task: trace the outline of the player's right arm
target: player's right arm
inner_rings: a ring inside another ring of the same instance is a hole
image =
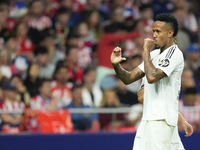
[[[132,71],[128,71],[122,68],[120,64],[119,63],[124,60],[126,60],[126,58],[122,58],[121,55],[121,48],[117,47],[113,50],[113,51],[110,58],[111,60],[111,62],[117,75],[122,81],[126,85],[131,83],[137,80],[142,78],[143,76],[144,78],[145,73],[138,67],[137,67],[133,70]]]

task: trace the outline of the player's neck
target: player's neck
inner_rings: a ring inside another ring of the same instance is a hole
[[[160,53],[161,53],[165,50],[176,43],[173,42],[173,40],[170,40],[169,42],[164,45],[164,46],[159,49],[161,50]]]

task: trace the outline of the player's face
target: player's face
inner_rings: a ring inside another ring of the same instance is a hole
[[[170,29],[166,24],[165,22],[160,21],[156,21],[153,25],[153,35],[155,42],[155,47],[157,48],[161,48],[163,47],[168,43],[169,39],[169,33]]]

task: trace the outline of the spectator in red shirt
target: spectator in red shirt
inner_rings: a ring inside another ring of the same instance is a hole
[[[52,18],[55,14],[56,12],[59,7],[59,3],[55,0],[43,0],[43,4],[44,8],[43,10],[43,14],[49,17],[50,18]]]
[[[9,6],[7,1],[3,0],[0,2],[0,9],[2,13],[1,18],[2,19],[4,20],[6,24],[4,25],[6,25],[6,29],[9,30],[11,30],[17,22],[17,20],[12,17],[11,19],[9,16]]]
[[[3,83],[2,87],[4,95],[4,100],[0,102],[0,110],[5,111],[10,111],[2,114],[0,114],[0,116],[2,120],[2,130],[3,132],[12,133],[17,133],[20,131],[19,127],[21,122],[21,118],[22,116],[19,112],[17,113],[14,111],[23,111],[24,109],[24,105],[22,102],[18,101],[16,101],[16,94],[15,89],[16,89],[14,85],[11,81],[7,81]]]
[[[110,75],[115,73],[114,72],[112,65],[110,61],[110,57],[111,53],[114,48],[118,43],[118,42],[133,38],[140,36],[140,33],[138,32],[131,32],[124,34],[121,32],[126,30],[124,30],[124,25],[121,23],[112,23],[108,25],[107,25],[104,30],[105,30],[105,34],[104,34],[99,42],[97,50],[98,58],[97,78],[97,82],[99,85],[101,81],[106,75]]]
[[[34,1],[31,1],[28,6],[29,8],[30,17],[29,18],[29,27],[30,27],[39,31],[40,31],[46,28],[51,27],[52,23],[49,17],[42,15],[43,8],[42,7],[42,2],[38,0]]]
[[[69,77],[70,81],[74,83],[79,84],[83,82],[83,72],[78,62],[78,58],[79,58],[78,56],[79,48],[75,46],[69,46],[66,51],[66,60],[65,64],[67,68],[69,73]]]
[[[67,68],[63,65],[58,65],[55,70],[54,75],[55,81],[54,81],[51,83],[52,87],[52,93],[53,97],[58,97],[59,99],[59,101],[57,103],[57,107],[60,108],[61,108],[67,105],[71,102],[71,87],[72,85],[68,82],[69,76],[69,74]]]
[[[13,29],[14,34],[16,42],[17,42],[17,46],[18,48],[19,54],[26,56],[31,62],[33,55],[33,53],[32,52],[34,48],[33,42],[28,38],[27,39],[28,33],[28,27],[24,22],[20,22],[18,23],[17,23]]]
[[[29,31],[30,37],[34,43],[34,44],[38,44],[39,42],[39,31],[41,31],[52,26],[52,23],[49,17],[42,15],[43,9],[42,5],[42,1],[38,0],[33,0],[35,1],[30,1],[28,4],[29,12],[28,25],[30,29]]]

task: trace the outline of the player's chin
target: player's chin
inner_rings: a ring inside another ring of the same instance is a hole
[[[153,45],[155,46],[155,49],[159,49],[161,47],[157,44]]]

